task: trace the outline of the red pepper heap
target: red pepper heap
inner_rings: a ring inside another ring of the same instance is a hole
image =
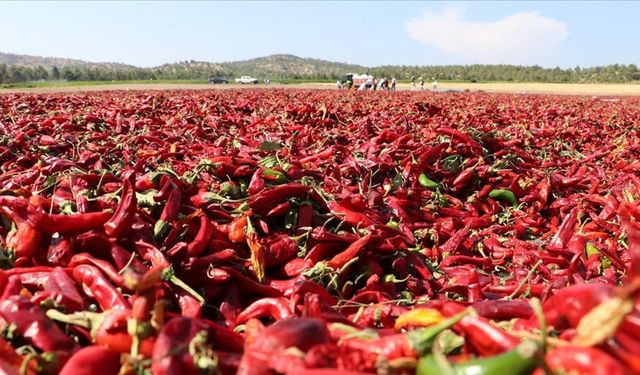
[[[375,94],[328,91],[227,90],[223,92],[97,93],[86,95],[0,95],[0,329],[0,368],[3,373],[313,374],[346,373],[538,374],[556,372],[627,374],[640,372],[640,192],[639,100],[628,97],[613,101],[572,97],[392,92]]]

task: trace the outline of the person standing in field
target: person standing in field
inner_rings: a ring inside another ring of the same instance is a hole
[[[391,90],[395,91],[396,89],[397,81],[395,77],[392,77],[391,84]]]
[[[385,76],[380,80],[379,85],[380,90],[387,90],[388,88],[388,82]]]
[[[411,77],[411,81],[412,89],[415,90],[416,88],[416,77],[414,76]]]
[[[420,78],[420,90],[423,91],[424,91],[424,80],[421,76]]]
[[[437,80],[434,80],[432,83],[432,89],[433,91],[437,91],[438,84]]]

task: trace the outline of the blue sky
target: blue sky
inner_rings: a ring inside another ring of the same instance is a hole
[[[238,60],[280,53],[374,66],[389,64],[422,65],[493,63],[537,64],[547,67],[593,66],[616,63],[640,65],[640,51],[638,47],[640,3],[635,1],[570,2],[485,2],[359,1],[347,2],[329,1],[151,2],[6,2],[0,1],[0,51],[4,52],[116,62],[147,66],[192,59],[217,62]]]

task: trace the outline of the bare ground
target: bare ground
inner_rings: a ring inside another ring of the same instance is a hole
[[[531,93],[576,95],[619,96],[640,96],[640,84],[569,84],[547,83],[439,83],[438,90],[462,90],[509,93]],[[126,84],[111,84],[87,86],[60,86],[6,89],[0,89],[0,93],[79,93],[101,91],[128,90],[200,90],[246,88],[258,88],[267,89],[280,88],[303,89],[335,89],[335,85],[331,83],[310,83],[281,85],[277,84],[263,85],[240,85],[232,84],[226,85],[166,83],[150,84]],[[399,84],[398,90],[413,90],[410,84]],[[430,90],[430,83],[425,86],[425,90]]]

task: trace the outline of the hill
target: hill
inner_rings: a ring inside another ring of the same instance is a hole
[[[226,63],[226,66],[233,72],[246,72],[258,76],[264,76],[278,78],[289,78],[298,79],[302,78],[311,79],[330,79],[338,77],[350,72],[361,72],[369,69],[363,66],[353,64],[334,62],[319,59],[307,58],[303,58],[288,54],[277,54],[270,56],[241,61]]]
[[[60,76],[47,78],[74,80],[111,80],[134,79],[206,79],[213,75],[223,75],[231,77],[237,77],[243,75],[251,75],[259,78],[282,79],[317,79],[322,80],[333,79],[351,71],[363,71],[368,68],[362,66],[310,58],[303,58],[288,54],[279,54],[246,60],[217,63],[191,60],[166,64],[150,68],[141,68],[131,65],[115,63],[96,63],[73,59],[45,57],[4,53],[0,53],[0,64],[4,64],[5,77],[0,82],[13,82],[31,79],[45,79],[42,68],[52,76],[55,67],[58,71]],[[4,68],[0,67],[0,75]]]
[[[408,66],[396,65],[370,67],[311,58],[304,58],[288,54],[278,54],[246,60],[217,63],[191,60],[161,65],[156,67],[144,68],[118,63],[99,63],[73,59],[20,55],[0,52],[0,83],[26,82],[39,80],[98,81],[142,80],[205,80],[212,76],[223,75],[232,78],[244,75],[250,75],[260,79],[267,78],[275,81],[290,80],[310,80],[319,81],[334,80],[350,72],[364,73],[369,72],[378,77],[389,77],[394,76],[402,80],[407,80],[412,76],[439,80],[475,82],[520,82],[603,83],[634,82],[640,81],[640,70],[633,64],[628,65],[614,64],[601,67],[579,68],[543,68],[539,66],[487,65]]]
[[[126,69],[135,68],[135,66],[126,64],[106,62],[101,63],[91,62],[75,59],[51,57],[45,57],[7,53],[0,52],[0,64],[21,66],[30,68],[34,68],[41,66],[50,71],[55,65],[59,69],[66,67],[78,68],[87,67],[100,67],[110,69]]]

